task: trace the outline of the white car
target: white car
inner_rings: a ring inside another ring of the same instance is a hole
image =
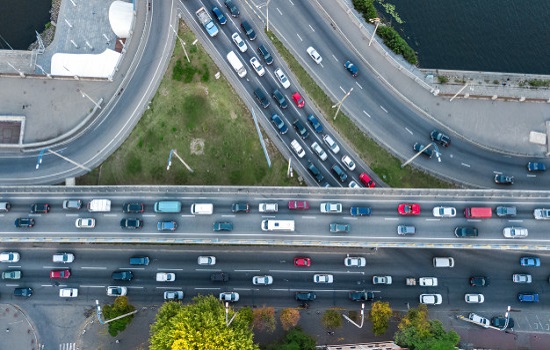
[[[351,171],[352,171],[356,168],[356,164],[353,161],[348,155],[344,155],[341,160],[342,160],[342,163]]]
[[[421,304],[434,305],[438,305],[442,303],[442,298],[441,294],[421,294],[419,299]]]
[[[319,157],[322,161],[325,161],[327,158],[327,154],[317,142],[315,142],[311,144],[311,147],[314,151]]]
[[[550,209],[546,209],[542,208],[543,209],[535,209],[533,213],[535,219],[540,220],[545,220],[550,219]]]
[[[239,299],[239,294],[236,292],[223,292],[219,294],[219,300],[223,301],[232,302],[237,302]]]
[[[438,279],[434,277],[422,277],[420,278],[419,279],[419,285],[422,286],[438,286]]]
[[[53,255],[52,260],[55,263],[72,263],[74,260],[75,259],[74,254],[70,253],[58,253]]]
[[[182,291],[165,291],[164,294],[164,300],[182,300],[184,297],[184,292]]]
[[[117,286],[108,286],[107,289],[107,295],[110,296],[125,296],[127,293],[127,287]]]
[[[523,238],[528,236],[528,232],[527,228],[519,227],[505,227],[503,230],[503,234],[505,238]]]
[[[344,261],[344,265],[347,267],[362,267],[366,266],[366,259],[363,257],[346,257]]]
[[[268,275],[264,275],[266,276],[254,276],[252,280],[253,284],[256,285],[271,285],[273,282],[273,277]]]
[[[303,158],[305,156],[305,152],[302,147],[297,140],[293,140],[290,145],[293,150],[299,158]]]
[[[340,203],[334,203],[324,202],[326,203],[321,203],[320,208],[320,212],[323,213],[342,213],[342,204]]]
[[[78,289],[76,288],[61,288],[59,291],[59,297],[66,298],[74,298],[78,296]]]
[[[525,284],[532,283],[532,276],[529,274],[513,274],[512,279],[514,283],[518,283]]]
[[[319,54],[314,48],[310,46],[306,50],[309,55],[314,61],[316,64],[320,64],[322,62],[322,58]]]
[[[290,87],[290,82],[284,73],[280,68],[276,68],[274,72],[275,75],[283,87],[284,88],[286,89]]]
[[[313,282],[316,283],[333,283],[333,275],[329,274],[315,274],[313,277]]]
[[[265,74],[265,70],[263,66],[260,62],[257,57],[256,58],[255,56],[250,59],[250,63],[256,72],[260,77],[264,75]]]
[[[465,294],[465,302],[468,303],[482,303],[484,302],[484,298],[483,294]]]
[[[212,256],[199,256],[198,259],[198,265],[215,265],[216,263],[216,257]]]
[[[436,217],[446,217],[448,218],[457,216],[456,215],[456,208],[452,207],[446,207],[441,206],[437,207],[433,207],[433,216]]]
[[[247,46],[246,44],[237,32],[236,32],[232,34],[232,39],[242,53],[246,52],[248,47]]]
[[[490,324],[490,322],[488,319],[474,313],[470,313],[468,317],[470,320],[487,329]]]
[[[259,212],[274,213],[278,212],[278,204],[276,203],[260,203],[259,206]]]
[[[95,219],[93,218],[78,218],[77,220],[76,218],[75,224],[76,228],[94,228],[95,226]]]
[[[372,281],[373,284],[380,284],[391,285],[392,283],[392,277],[390,276],[373,276]]]
[[[353,180],[349,182],[348,187],[351,188],[359,188],[362,187],[358,185],[357,182],[356,182]]]
[[[17,252],[3,252],[1,253],[0,254],[0,262],[4,262],[9,263],[18,262],[20,259],[20,254]]]
[[[156,281],[159,282],[174,282],[176,278],[175,273],[158,272],[156,275]]]
[[[339,153],[340,149],[338,145],[335,142],[330,135],[325,135],[323,138],[323,140],[328,147],[329,145],[330,150],[335,154]]]

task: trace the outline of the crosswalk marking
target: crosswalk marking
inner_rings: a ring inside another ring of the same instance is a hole
[[[59,344],[59,350],[76,350],[76,343],[61,343],[63,344]]]

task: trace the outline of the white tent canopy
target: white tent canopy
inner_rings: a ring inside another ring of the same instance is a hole
[[[106,49],[102,54],[77,54],[57,53],[53,55],[51,63],[51,75],[68,76],[93,77],[96,78],[108,78],[113,74],[121,54],[110,49]]]
[[[133,4],[131,3],[120,1],[114,1],[111,5],[109,9],[109,20],[111,28],[118,38],[128,38],[130,33],[133,19]]]

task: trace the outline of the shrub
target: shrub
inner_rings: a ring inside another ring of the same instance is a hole
[[[449,78],[446,76],[442,76],[440,75],[436,78],[438,78],[438,81],[440,84],[444,84],[449,82]]]

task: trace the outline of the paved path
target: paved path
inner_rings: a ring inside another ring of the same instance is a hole
[[[0,350],[16,350],[20,349],[39,350],[39,338],[37,333],[31,320],[28,319],[24,312],[15,305],[11,304],[0,304],[0,335]]]

